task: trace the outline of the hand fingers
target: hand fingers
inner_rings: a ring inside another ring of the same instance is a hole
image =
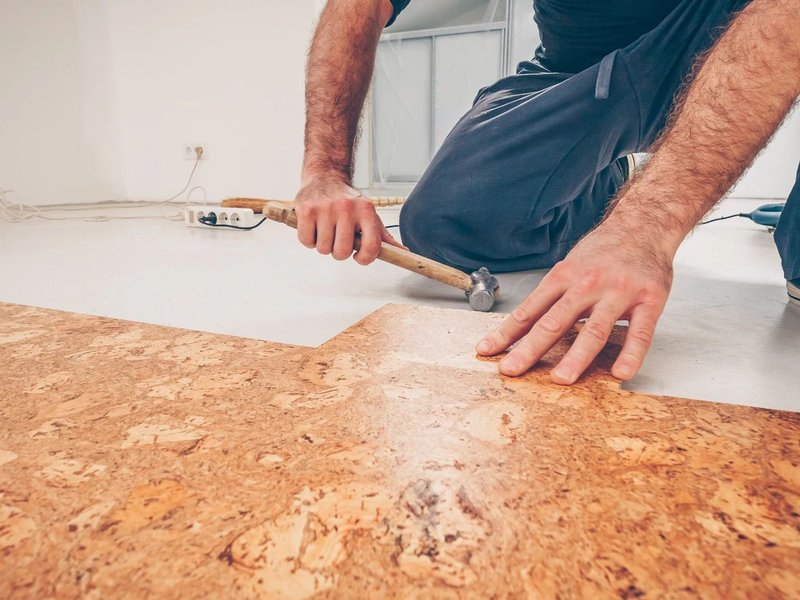
[[[581,315],[591,304],[591,300],[583,298],[576,294],[564,296],[557,302],[539,319],[535,322],[530,331],[508,355],[499,364],[501,373],[511,376],[520,376],[540,360],[542,356],[556,344],[577,321]]]
[[[305,247],[310,249],[316,247],[316,219],[311,215],[298,211],[298,219],[297,236],[299,240]]]
[[[574,383],[602,350],[605,346],[616,322],[626,307],[608,304],[595,307],[568,352],[551,373],[552,382],[563,385],[570,385]]]
[[[347,213],[340,216],[335,229],[335,239],[332,254],[336,260],[345,260],[351,256],[354,250],[355,231],[355,225],[353,220]]]
[[[326,214],[317,216],[316,227],[316,248],[319,253],[325,255],[329,255],[333,251],[333,247],[335,236],[335,222],[331,220]]]
[[[623,380],[632,379],[638,372],[642,365],[651,345],[657,322],[660,316],[660,311],[649,306],[639,306],[632,313],[628,329],[623,347],[612,369],[612,374],[617,378]]]
[[[527,333],[535,323],[562,296],[564,289],[557,280],[554,284],[545,277],[536,289],[504,320],[500,326],[491,332],[478,343],[476,350],[479,355],[492,356],[501,353]]]
[[[361,223],[361,236],[360,247],[354,258],[360,265],[365,266],[371,263],[377,258],[380,253],[381,247],[381,235],[380,226],[376,219],[364,219]]]

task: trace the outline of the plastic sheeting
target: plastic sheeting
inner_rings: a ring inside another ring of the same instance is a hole
[[[449,12],[446,0],[442,0],[439,12],[422,3],[427,22],[412,12],[417,5],[413,2],[397,21],[397,27],[403,27],[403,17],[418,24],[419,30],[387,34],[379,44],[372,100],[372,187],[385,187],[392,184],[411,184],[418,181],[434,154],[457,121],[469,108],[478,90],[502,77],[509,69],[508,51],[510,0],[490,0],[457,3]]]

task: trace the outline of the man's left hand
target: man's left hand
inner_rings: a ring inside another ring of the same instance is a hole
[[[552,380],[559,384],[569,385],[575,382],[605,346],[617,320],[629,320],[625,343],[612,369],[612,374],[623,381],[633,378],[639,370],[649,349],[658,320],[664,308],[671,288],[673,250],[659,246],[657,232],[651,233],[614,222],[612,217],[586,236],[560,263],[556,264],[533,292],[500,326],[485,337],[476,347],[478,354],[486,356],[497,355],[519,342],[500,363],[500,372],[510,376],[521,376],[534,365],[581,319],[588,318],[569,351],[551,373]]]

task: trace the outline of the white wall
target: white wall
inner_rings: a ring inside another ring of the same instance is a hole
[[[129,198],[158,199],[179,191],[192,164],[183,159],[183,144],[197,142],[209,145],[208,160],[202,162],[195,181],[207,189],[210,200],[235,195],[292,197],[297,190],[302,156],[304,112],[303,87],[305,57],[316,12],[315,0],[235,0],[224,2],[217,0],[107,0],[115,66],[116,89],[125,159],[125,182]]]
[[[30,203],[50,203],[103,200],[123,196],[124,190],[116,114],[112,94],[111,63],[103,0],[0,0],[0,148],[0,188],[14,188],[23,200]]]
[[[303,85],[305,56],[319,4],[318,0],[200,0],[136,0],[0,0],[0,22],[4,24],[0,49],[0,189],[14,188],[25,201],[36,204],[121,199],[163,199],[181,190],[193,163],[183,160],[182,148],[187,141],[208,144],[208,159],[200,165],[194,182],[207,188],[210,200],[232,195],[292,197],[297,190],[302,154],[304,112]]]
[[[800,162],[800,110],[795,110],[742,179],[731,193],[731,197],[752,198],[770,198],[785,199],[793,187],[798,166]]]
[[[13,188],[30,203],[80,202],[127,198],[162,199],[179,191],[192,164],[182,159],[182,147],[188,141],[208,144],[210,157],[200,165],[195,182],[207,188],[211,200],[232,195],[291,197],[297,190],[302,153],[304,60],[315,18],[324,0],[168,0],[0,0],[0,21],[4,26],[0,41],[0,188]],[[734,196],[785,197],[791,187],[800,154],[800,113],[796,113],[734,192]],[[513,62],[529,57],[536,40],[528,0],[515,0]],[[362,187],[368,180],[368,152],[360,152],[356,180]],[[369,132],[364,133],[365,151]]]

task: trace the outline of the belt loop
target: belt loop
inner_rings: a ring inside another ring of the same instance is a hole
[[[618,51],[614,51],[604,57],[600,63],[596,82],[595,97],[598,100],[605,100],[608,98],[611,78],[616,58]]]

